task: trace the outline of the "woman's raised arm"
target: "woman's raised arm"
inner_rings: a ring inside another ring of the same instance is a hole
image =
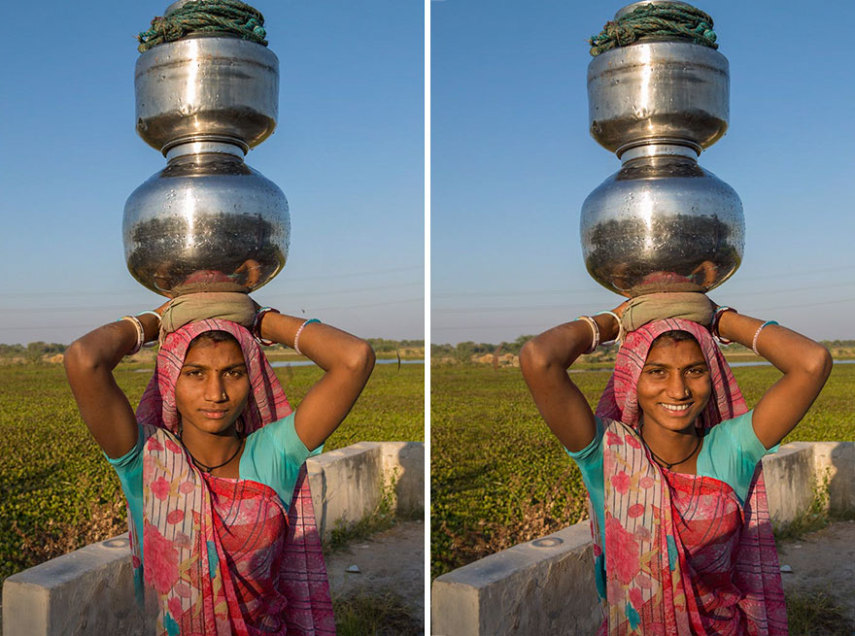
[[[367,342],[331,326],[269,311],[261,315],[259,331],[262,338],[275,341],[297,349],[325,371],[323,377],[313,385],[298,407],[295,417],[295,428],[298,435],[309,450],[315,450],[338,427],[350,410],[364,387],[374,367],[375,358],[373,350]]]
[[[779,443],[798,424],[820,392],[832,370],[832,357],[825,347],[789,329],[730,311],[724,311],[718,321],[718,334],[723,338],[737,342],[756,351],[784,374],[763,396],[755,406],[752,421],[755,433],[760,441],[768,449]]]
[[[553,433],[568,450],[575,452],[582,450],[592,441],[596,432],[594,415],[585,397],[569,377],[567,370],[578,357],[590,350],[595,343],[594,327],[585,320],[580,319],[553,328],[526,342],[520,353],[520,365],[522,373],[540,413]],[[601,314],[590,317],[595,323],[599,342],[614,340],[618,335],[620,326],[615,317],[608,314]],[[620,317],[624,304],[613,311]]]
[[[137,440],[137,423],[128,399],[116,383],[112,372],[121,359],[136,348],[139,336],[137,326],[130,320],[120,320],[95,329],[72,343],[66,351],[64,357],[65,370],[82,418],[98,444],[111,459],[121,457],[133,448]],[[143,314],[136,317],[143,329],[143,342],[157,338],[159,322],[155,316]]]

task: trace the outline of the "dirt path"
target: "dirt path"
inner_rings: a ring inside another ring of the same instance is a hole
[[[792,573],[782,572],[785,593],[797,591],[801,593],[809,593],[816,590],[824,591],[836,601],[837,605],[843,609],[851,622],[855,623],[855,522],[851,521],[833,522],[824,529],[805,535],[799,539],[778,543],[780,565],[792,567]]]
[[[359,592],[370,593],[396,592],[412,608],[414,616],[424,624],[424,524],[420,521],[400,522],[392,528],[362,541],[356,541],[326,557],[326,564],[333,598],[340,598]],[[355,565],[360,569],[359,573],[346,572],[348,568]]]

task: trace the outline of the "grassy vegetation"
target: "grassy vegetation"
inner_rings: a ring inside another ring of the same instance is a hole
[[[855,625],[847,617],[844,611],[827,592],[818,590],[807,593],[790,593],[786,594],[789,633],[795,636],[851,636],[855,631]]]
[[[333,600],[338,636],[406,636],[423,633],[423,624],[412,616],[412,611],[398,594],[391,591],[381,594],[361,594]]]
[[[517,369],[463,365],[432,367],[431,452],[432,535],[431,539],[432,577],[512,545],[557,530],[587,517],[584,488],[579,472],[542,421]],[[785,441],[818,440],[838,441],[855,439],[855,365],[836,365],[824,391],[801,424]],[[733,369],[750,407],[781,374],[772,367],[746,367]],[[608,380],[608,372],[585,371],[572,376],[593,407]]]
[[[4,367],[0,376],[0,580],[18,571],[91,542],[109,537],[126,529],[124,504],[118,480],[81,421],[61,367],[57,365],[23,365]],[[378,365],[362,396],[347,419],[326,444],[327,451],[359,441],[422,441],[424,437],[423,365]],[[322,373],[316,366],[276,370],[293,404],[297,404]],[[117,380],[134,405],[138,401],[151,374],[135,365],[124,365],[116,371]]]

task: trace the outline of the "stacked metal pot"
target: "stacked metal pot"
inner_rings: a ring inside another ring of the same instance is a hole
[[[278,59],[266,46],[231,36],[199,34],[154,46],[139,57],[135,72],[136,130],[145,142],[164,154],[168,165],[135,190],[125,204],[123,228],[126,263],[132,275],[145,287],[169,297],[200,291],[252,291],[270,281],[286,264],[290,229],[288,203],[279,187],[245,164],[243,156],[273,133],[278,113]],[[166,16],[185,2],[176,2],[167,9]]]
[[[740,265],[744,243],[744,223],[741,200],[732,188],[699,165],[696,158],[726,133],[729,113],[729,72],[727,59],[714,49],[678,38],[657,37],[614,48],[596,56],[588,67],[589,131],[601,146],[617,154],[623,166],[589,195],[582,206],[581,237],[586,266],[592,278],[609,289],[629,297],[660,291],[709,291],[731,276]],[[662,3],[650,0],[626,6],[615,15],[616,21],[641,5]]]

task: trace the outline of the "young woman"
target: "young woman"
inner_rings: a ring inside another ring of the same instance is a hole
[[[523,374],[543,418],[581,469],[590,500],[597,589],[604,606],[603,634],[784,634],[787,630],[782,588],[759,462],[764,453],[772,452],[801,419],[819,393],[831,370],[831,357],[824,347],[786,328],[745,316],[727,308],[716,308],[713,321],[715,336],[751,347],[784,373],[749,412],[731,373],[709,330],[693,321],[671,318],[656,320],[627,334],[616,360],[615,371],[594,413],[565,370],[580,356],[601,342],[619,337],[625,303],[613,311],[557,326],[529,341],[520,353]]]
[[[258,308],[246,295],[236,301],[243,322],[254,325],[255,336],[238,323],[221,319],[189,320],[187,315],[177,323],[168,306],[102,326],[72,343],[65,356],[66,371],[83,419],[118,474],[129,505],[129,523],[138,593],[144,588],[146,603],[156,604],[158,634],[304,633],[323,634],[335,632],[323,559],[312,515],[303,462],[339,425],[353,405],[373,369],[374,355],[368,343],[332,327]],[[326,372],[293,412],[255,337],[290,345],[311,359]],[[157,339],[162,321],[179,329],[165,336],[158,355],[156,371],[135,413],[111,374],[118,362],[145,342]],[[207,314],[203,306],[196,306],[197,318]]]

